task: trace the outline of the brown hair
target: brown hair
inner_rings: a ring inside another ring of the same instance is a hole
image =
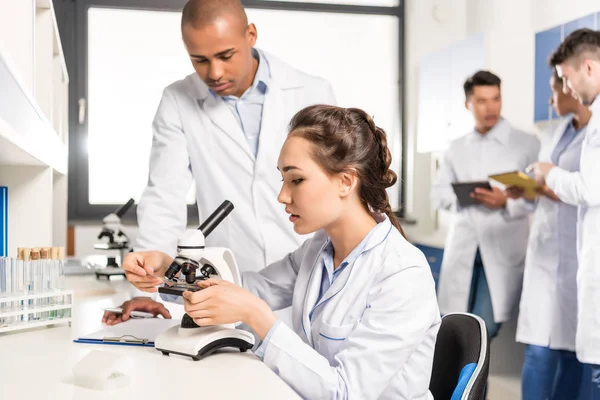
[[[575,31],[565,38],[564,40],[549,58],[549,63],[551,67],[554,67],[562,64],[574,58],[580,57],[583,53],[588,53],[600,61],[600,31],[590,30],[592,29],[583,28]]]
[[[351,169],[355,170],[360,182],[359,191],[360,199],[367,210],[386,214],[393,226],[405,236],[398,220],[393,212],[389,203],[389,199],[385,189],[395,184],[398,176],[390,169],[391,159],[391,154],[388,148],[386,135],[383,129],[376,126],[372,118],[365,111],[355,108],[343,108],[327,105],[314,105],[303,109],[293,117],[289,127],[290,131],[289,136],[301,137],[309,141],[313,146],[312,158],[317,162],[330,174],[339,173]]]

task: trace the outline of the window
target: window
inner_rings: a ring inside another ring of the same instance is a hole
[[[78,121],[80,99],[85,99],[88,114],[81,124],[71,122],[70,195],[76,198],[69,203],[69,220],[98,220],[132,197],[138,201],[147,182],[148,164],[152,136],[151,123],[165,86],[194,72],[181,40],[180,29],[180,9],[167,0],[152,0],[146,7],[143,0],[84,0],[77,3],[78,44],[77,57],[71,58],[80,76],[72,93],[71,121]],[[388,191],[393,208],[402,204],[402,87],[402,15],[398,0],[366,0],[304,1],[302,6],[290,0],[276,2],[255,0],[244,2],[250,22],[254,22],[259,32],[257,46],[299,69],[331,81],[339,105],[362,108],[374,116],[375,122],[386,131],[393,158],[392,168],[399,174],[399,183]],[[187,202],[194,203],[195,194],[192,187]],[[316,4],[307,12],[306,3]],[[194,215],[196,207],[190,206],[188,210]]]
[[[344,5],[351,5],[370,6],[374,6],[395,7],[399,6],[400,0],[324,0],[303,0],[300,2],[307,3],[322,3]],[[277,1],[294,2],[298,2],[298,0],[266,0],[269,1]]]
[[[362,108],[373,116],[376,124],[386,131],[394,162],[392,166],[396,173],[400,174],[401,134],[399,107],[398,27],[399,22],[397,17],[385,15],[368,15],[280,11],[251,9],[246,12],[250,21],[256,24],[258,32],[257,46],[299,69],[313,75],[321,76],[332,84],[338,105],[345,107],[355,107]],[[388,190],[392,207],[398,207],[399,183]],[[311,29],[304,28],[311,25]]]
[[[104,8],[90,8],[88,12],[88,128],[89,204],[124,204],[130,197],[139,200],[147,181],[149,157],[152,137],[151,124],[164,88],[171,83],[194,72],[182,42],[179,26],[181,14],[174,12],[128,10]],[[187,202],[194,204],[194,194],[192,190]]]

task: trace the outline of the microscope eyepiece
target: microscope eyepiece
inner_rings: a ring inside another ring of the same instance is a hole
[[[135,202],[136,201],[132,198],[130,198],[128,202],[121,206],[120,208],[115,211],[115,214],[120,218],[122,218],[127,212],[130,208]]]
[[[199,229],[203,234],[205,238],[213,231],[234,208],[233,204],[230,201],[226,200],[200,225]]]

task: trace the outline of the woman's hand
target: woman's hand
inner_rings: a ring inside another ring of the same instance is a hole
[[[127,254],[123,261],[122,267],[126,272],[127,279],[138,289],[145,292],[157,292],[156,287],[164,282],[156,277],[162,277],[172,262],[172,259],[167,254],[157,251],[144,251],[142,252],[135,252]]]
[[[516,186],[507,186],[505,190],[506,196],[511,199],[518,199],[524,196],[524,188]]]
[[[550,199],[556,202],[560,202],[561,201],[555,193],[546,185],[545,185],[539,189],[538,192]]]
[[[209,279],[197,283],[203,289],[195,292],[188,291],[183,293],[185,308],[186,313],[200,326],[205,326],[235,323],[239,321],[243,322],[251,327],[262,341],[277,319],[274,313],[265,302],[248,291],[234,284],[223,280]]]

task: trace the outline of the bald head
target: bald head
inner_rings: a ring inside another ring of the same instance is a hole
[[[243,6],[239,0],[189,0],[184,7],[182,14],[181,27],[183,32],[184,26],[189,25],[195,29],[199,29],[205,26],[214,24],[220,19],[227,19],[229,22],[244,31],[249,23]]]

